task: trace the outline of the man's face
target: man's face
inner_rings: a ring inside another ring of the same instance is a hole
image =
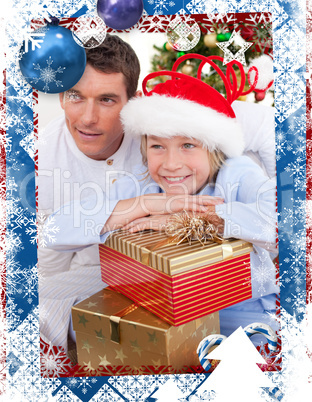
[[[122,108],[128,101],[123,73],[115,73],[107,74],[99,71],[87,64],[85,71],[81,79],[72,89],[60,94],[60,99],[61,105],[65,112],[65,117],[67,126],[77,146],[81,152],[92,159],[99,160],[104,160],[108,158],[118,150],[123,138],[123,129],[119,118],[119,114]]]

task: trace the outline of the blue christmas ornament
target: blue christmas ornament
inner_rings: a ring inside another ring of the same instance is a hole
[[[26,80],[31,86],[40,91],[47,93],[58,93],[66,91],[75,85],[80,79],[84,72],[86,64],[86,56],[85,49],[76,43],[70,30],[60,26],[54,22],[33,32],[33,36],[39,33],[43,32],[41,47],[36,47],[33,51],[30,41],[26,44],[24,41],[21,51],[20,68],[23,75]]]
[[[97,6],[97,10],[98,14],[104,21],[106,25],[114,29],[118,30],[122,30],[127,29],[131,27],[137,23],[141,17],[143,12],[143,0],[98,0]]]

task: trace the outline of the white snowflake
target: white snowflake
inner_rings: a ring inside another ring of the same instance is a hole
[[[77,388],[82,388],[82,391],[85,395],[88,391],[88,388],[92,388],[92,385],[96,383],[98,381],[97,378],[93,377],[83,377],[85,378],[81,378],[77,386]]]
[[[32,160],[34,160],[35,148],[34,140],[34,136],[33,133],[30,133],[24,138],[19,143],[21,147],[25,150]]]
[[[309,375],[312,371],[312,361],[307,352],[307,346],[311,347],[311,326],[307,332],[307,319],[299,320],[295,315],[291,315],[282,308],[279,320],[280,322],[282,338],[282,371],[268,374],[279,389],[284,395],[282,401],[289,402],[296,400],[306,401],[305,395],[312,393],[312,384],[308,379]],[[296,306],[306,311],[306,304]],[[308,312],[311,313],[311,308]],[[311,318],[310,313],[308,318]]]
[[[47,66],[48,67],[43,67],[38,64],[34,64],[34,70],[38,70],[39,73],[39,77],[34,77],[36,78],[31,79],[32,83],[36,84],[40,81],[41,81],[45,84],[43,88],[43,91],[49,91],[49,84],[53,83],[54,84],[58,87],[63,87],[62,81],[56,79],[56,75],[58,74],[62,74],[66,67],[61,67],[60,65],[57,69],[53,69],[51,66],[53,63],[52,57],[50,55],[48,60],[46,60]]]
[[[172,16],[168,15],[152,15],[154,16],[143,15],[142,20],[138,29],[142,32],[144,33],[153,32],[157,33],[161,32],[161,33],[165,32],[164,26],[168,25],[172,19]]]
[[[200,393],[199,391],[197,392],[189,398],[189,401],[192,402],[212,401],[216,399],[216,394],[215,392],[211,390],[212,391],[205,390],[204,392]]]
[[[37,217],[38,221],[38,246],[43,248],[47,246],[48,242],[53,243],[57,240],[55,236],[59,231],[59,227],[55,225],[55,218],[52,216],[47,216],[41,213],[39,213]]]
[[[12,196],[13,191],[17,191],[18,187],[14,179],[9,177],[6,182],[7,196]]]
[[[6,306],[6,310],[7,326],[9,332],[13,329],[17,327],[21,322],[20,315],[17,311],[17,305],[9,295],[7,294]]]
[[[32,128],[33,122],[25,112],[24,114],[24,108],[20,107],[19,106],[16,112],[17,113],[10,113],[7,118],[6,122],[7,128],[9,128],[13,127],[18,128],[24,131],[26,131]]]
[[[283,155],[285,156],[286,155],[285,150],[289,143],[291,147],[292,146],[291,143],[286,140],[286,135],[285,131],[281,129],[277,129],[275,135],[275,140],[276,138],[275,144],[276,158],[278,162],[282,157]]]
[[[61,348],[54,348],[50,343],[46,352],[41,354],[41,372],[44,377],[50,377],[52,376],[57,377],[61,374],[68,372],[72,365],[64,350]]]
[[[294,208],[283,208],[282,213],[281,211],[280,216],[283,225],[287,223],[288,227],[292,227],[299,224],[299,223],[304,221],[306,216],[306,201],[304,200],[291,198],[292,203],[294,206]]]
[[[305,159],[302,158],[302,156],[298,156],[295,161],[288,164],[285,168],[285,172],[288,172],[293,179],[294,186],[294,190],[297,190],[301,191],[305,189],[306,185],[306,174],[305,163]]]
[[[24,37],[25,48],[24,49],[24,53],[27,53],[29,50],[29,42],[31,45],[31,50],[33,51],[37,48],[41,48],[41,44],[43,41],[42,37],[45,35],[44,32],[26,32],[25,36]]]
[[[270,18],[269,21],[266,14],[261,13],[259,18],[259,14],[250,14],[246,19],[246,25],[248,26],[249,24],[254,28],[253,31],[252,41],[257,43],[263,52],[266,50],[271,48],[273,44],[272,23]]]
[[[206,10],[206,2],[203,0],[191,0],[191,1],[187,3],[186,8],[190,14],[204,14]]]
[[[15,82],[14,88],[17,93],[17,95],[10,95],[6,98],[11,104],[11,102],[15,104],[21,103],[23,101],[25,102],[25,106],[30,107],[32,107],[32,96],[30,96],[30,93],[31,89],[28,83],[23,79],[16,79]]]
[[[124,398],[120,396],[112,390],[113,389],[106,384],[104,384],[96,395],[95,398],[92,398],[91,401],[97,402],[95,401],[112,402],[117,402],[124,401]]]
[[[263,254],[259,256],[260,264],[252,268],[253,284],[253,288],[257,289],[258,294],[261,296],[265,294],[266,294],[266,285],[270,284],[275,281],[276,273],[272,273],[272,264],[267,255]]]
[[[173,1],[169,0],[148,0],[148,3],[152,5],[154,5],[154,14],[156,14],[163,15],[168,14],[170,8],[172,8],[175,4]]]
[[[13,255],[14,255],[19,251],[24,249],[22,240],[21,239],[21,235],[18,234],[14,232],[15,231],[11,229],[7,229],[6,236],[6,251],[8,256]]]
[[[44,396],[40,397],[41,391],[37,389],[40,382],[40,366],[39,343],[39,338],[38,313],[38,309],[35,308],[23,321],[22,323],[9,333],[8,352],[20,357],[23,363],[18,370],[18,374],[13,377],[8,377],[10,384],[8,391],[10,396],[9,400],[23,400],[27,401],[34,400],[46,400]],[[45,393],[47,393],[47,387],[42,387],[45,389]],[[18,387],[16,387],[16,383],[18,383]]]
[[[38,280],[37,275],[37,267],[22,267],[19,263],[11,264],[10,262],[14,261],[13,257],[8,259],[7,282],[7,293],[13,298],[17,296],[20,299],[21,296],[30,304],[37,300],[37,284]]]
[[[160,376],[143,376],[111,377],[109,378],[108,382],[113,390],[117,392],[119,395],[123,395],[128,400],[135,401],[144,400],[158,387],[162,386],[168,381],[170,377],[166,375],[162,375]],[[140,387],[144,384],[144,392]],[[136,396],[136,399],[133,397]]]
[[[275,217],[269,216],[265,216],[265,219],[261,220],[256,220],[254,221],[254,225],[258,228],[256,232],[257,232],[254,238],[255,240],[259,240],[260,239],[264,242],[266,246],[269,246],[272,241],[276,236],[276,228]]]
[[[37,227],[36,222],[34,218],[31,218],[28,222],[27,227],[25,228],[25,232],[29,237],[31,245],[32,244],[36,244],[37,242]]]
[[[38,273],[37,264],[30,269],[29,268],[27,273],[26,280],[24,283],[23,296],[25,298],[27,298],[27,303],[32,304],[37,298],[37,293],[38,275],[37,271]]]

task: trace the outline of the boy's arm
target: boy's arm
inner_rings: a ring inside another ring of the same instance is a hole
[[[207,196],[177,195],[171,196],[164,193],[158,193],[156,194],[149,194],[129,199],[119,201],[116,205],[112,213],[101,230],[101,235],[109,231],[110,231],[122,228],[132,227],[131,223],[133,222],[153,220],[155,224],[155,216],[172,214],[183,210],[196,212],[199,213],[205,213],[215,205],[223,202],[222,198]]]
[[[104,243],[110,232],[110,231],[118,229],[135,219],[149,215],[164,214],[169,211],[176,212],[184,210],[207,211],[207,205],[215,205],[216,203],[223,202],[221,198],[206,196],[168,196],[162,193],[153,193],[127,199],[121,200],[116,199],[112,200],[108,199],[102,194],[101,198],[99,194],[75,201],[62,207],[56,212],[52,216],[57,232],[53,238],[47,240],[47,247],[60,251],[78,251],[90,245]]]
[[[154,215],[148,216],[134,220],[128,224],[127,224],[121,229],[127,230],[131,233],[133,233],[144,230],[150,229],[158,231],[164,231],[170,219],[175,214],[169,213],[165,214],[159,215]],[[198,216],[202,216],[208,218],[209,222],[214,225],[219,235],[223,237],[224,227],[224,221],[221,217],[216,214],[215,209],[215,205],[210,205],[212,206],[208,206],[204,212],[196,212],[193,214],[197,217]]]

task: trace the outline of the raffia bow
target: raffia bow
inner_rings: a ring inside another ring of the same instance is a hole
[[[199,241],[203,245],[210,243],[222,244],[224,242],[223,238],[218,235],[216,227],[210,222],[208,217],[204,216],[198,216],[184,211],[173,215],[172,214],[164,228],[166,234],[168,238],[149,248],[151,252],[169,244],[179,244],[187,241],[190,245],[194,241]]]
[[[203,245],[209,242],[214,242],[219,244],[223,243],[223,239],[218,235],[215,225],[210,222],[208,216],[197,216],[194,214],[190,214],[184,210],[182,213],[174,214],[169,220],[166,226],[165,232],[177,245],[187,240],[190,245],[194,241],[199,241]]]

